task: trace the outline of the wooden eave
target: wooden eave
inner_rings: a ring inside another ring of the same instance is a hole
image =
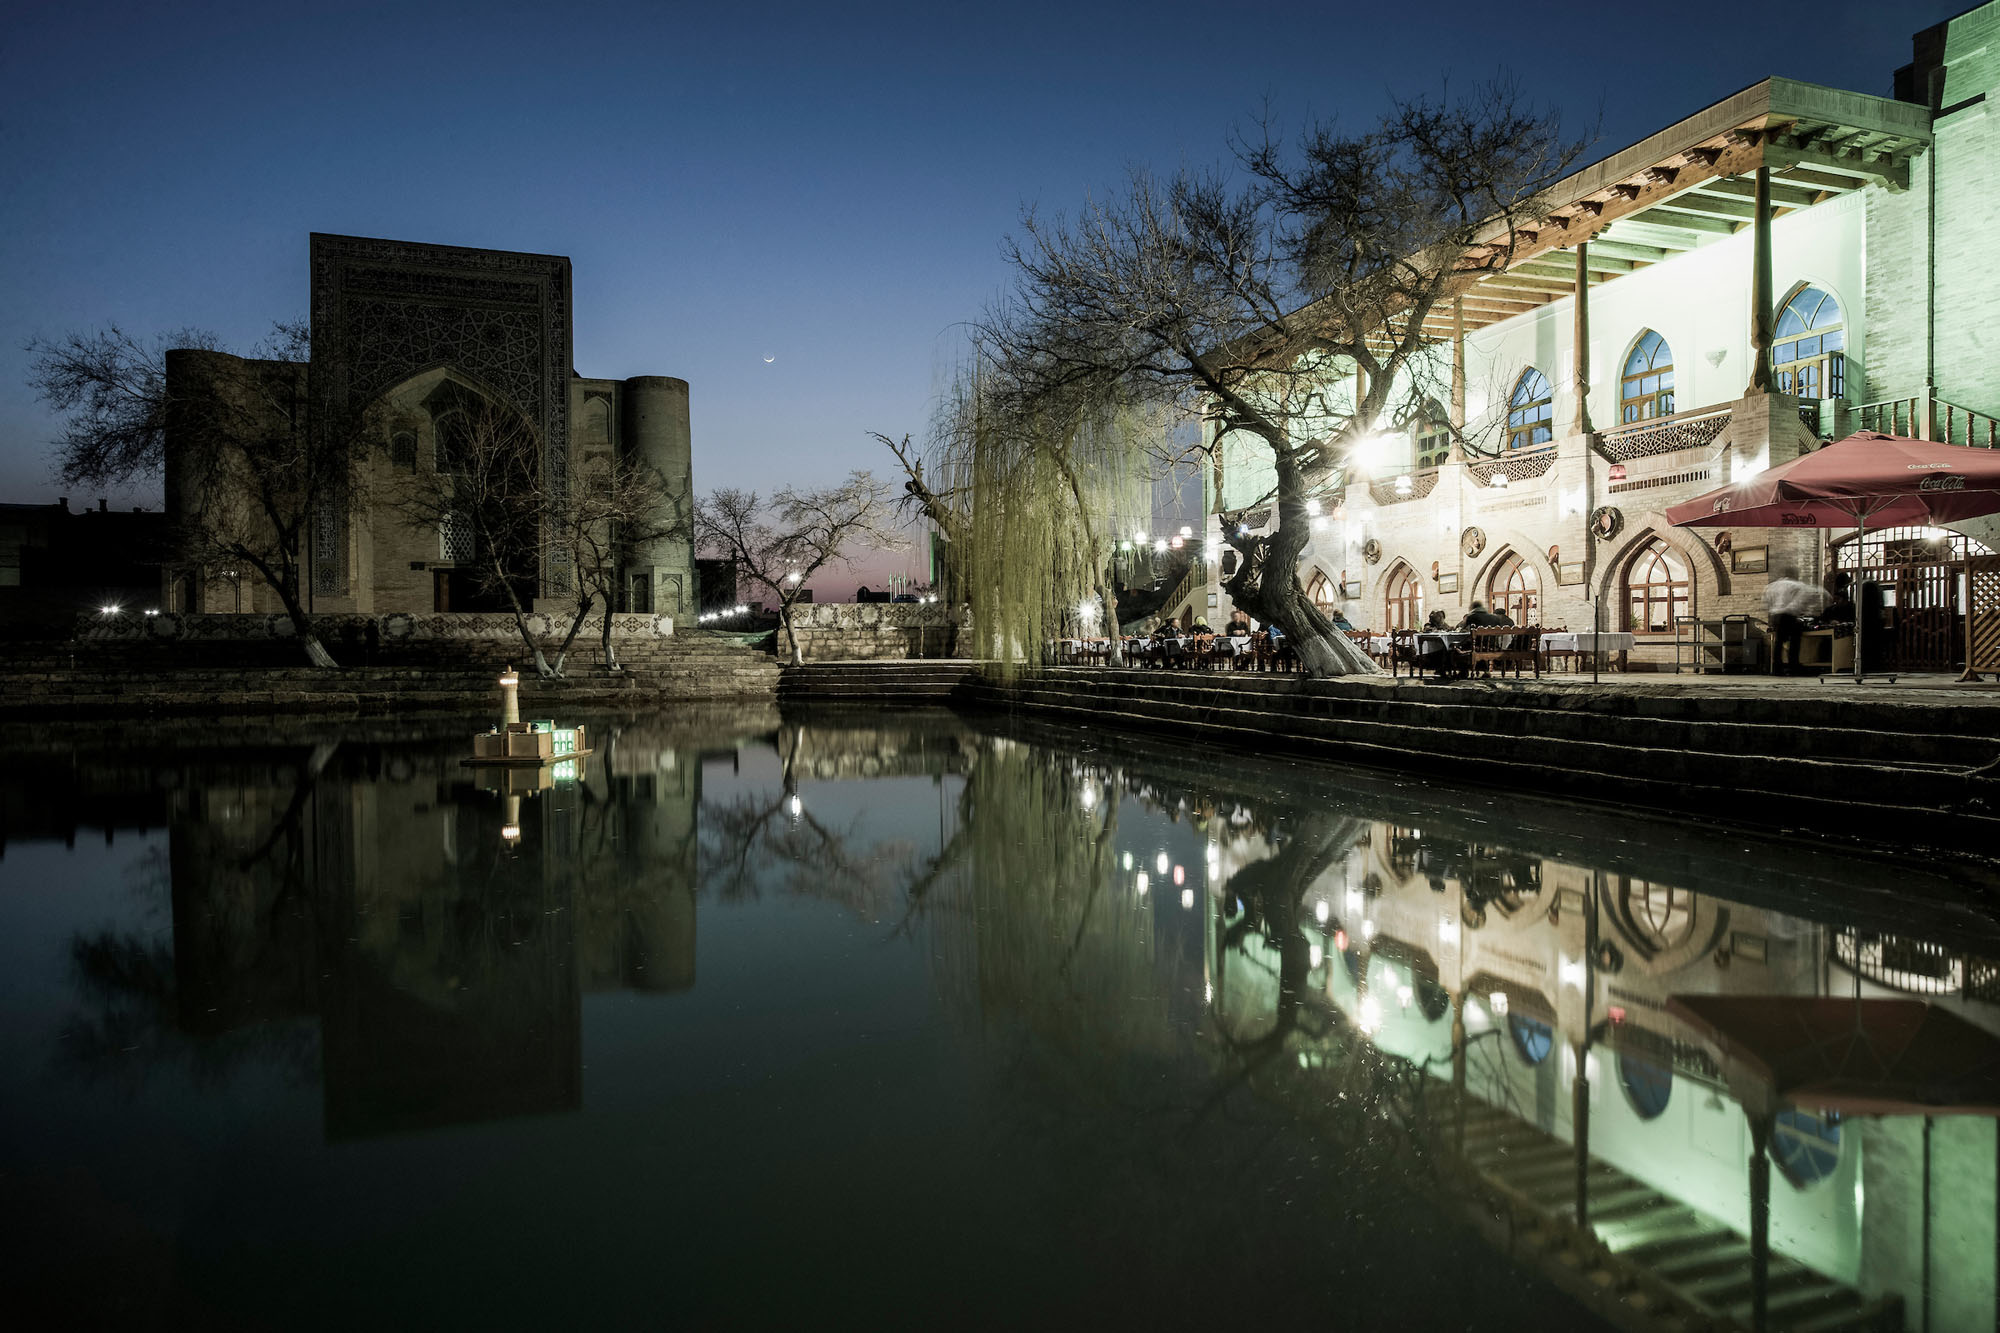
[[[1468,332],[1514,315],[1481,300],[1490,291],[1517,300],[1538,289],[1540,305],[1575,294],[1575,247],[1585,243],[1588,280],[1592,286],[1740,231],[1754,222],[1756,169],[1770,167],[1774,217],[1876,184],[1895,191],[1908,187],[1908,161],[1931,142],[1929,111],[1919,106],[1774,77],[1750,88],[1577,173],[1542,194],[1519,223],[1496,222],[1483,238],[1489,258],[1505,256],[1504,271],[1468,276],[1463,292]],[[1448,334],[1449,317],[1427,321],[1426,329]]]
[[[1816,205],[1875,184],[1894,191],[1908,188],[1909,161],[1931,143],[1931,115],[1926,107],[1774,77],[1741,91],[1558,182],[1529,203],[1519,221],[1496,220],[1478,240],[1490,262],[1505,257],[1503,270],[1468,273],[1458,292],[1467,333],[1575,295],[1576,246],[1586,244],[1587,281],[1593,287],[1735,233],[1754,224],[1755,171],[1770,166],[1773,216]],[[1444,341],[1457,330],[1449,293],[1423,323],[1426,336]]]

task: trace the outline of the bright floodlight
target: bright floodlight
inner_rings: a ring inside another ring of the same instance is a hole
[[[1135,543],[1142,545],[1147,541],[1147,534],[1142,528],[1134,531],[1133,539]]]
[[[1400,474],[1395,478],[1394,488],[1398,495],[1409,494],[1413,489],[1413,480],[1408,474]]]
[[[796,794],[792,794],[787,801],[788,812],[795,817],[802,813],[802,799]]]
[[[120,607],[115,604],[106,604],[100,607],[101,613],[105,615],[113,615],[119,613]]]
[[[1192,536],[1192,527],[1183,525],[1180,530],[1180,536],[1186,538]]]
[[[1325,899],[1321,899],[1316,902],[1314,912],[1316,921],[1323,926],[1330,920],[1330,905]]]
[[[1147,892],[1150,883],[1149,876],[1142,870],[1135,875],[1135,885],[1138,894],[1143,895]]]
[[[521,828],[517,825],[510,824],[502,827],[500,832],[503,839],[510,841],[518,839],[521,835]]]
[[[1168,854],[1162,850],[1157,856],[1155,865],[1158,873],[1165,875],[1169,871],[1171,860]]]
[[[1317,516],[1321,511],[1321,506],[1320,501],[1316,498],[1308,498],[1305,502],[1305,506],[1306,512],[1310,515]]]
[[[1509,475],[1503,470],[1496,470],[1489,479],[1488,485],[1493,488],[1506,489],[1510,483]]]
[[[1192,889],[1184,889],[1181,894],[1180,899],[1180,903],[1183,909],[1189,909],[1193,908],[1195,895]]]
[[[793,583],[797,583],[802,580],[802,575],[800,571],[794,570],[787,575],[787,581]]]

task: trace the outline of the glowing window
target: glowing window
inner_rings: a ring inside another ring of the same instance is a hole
[[[1536,570],[1525,562],[1517,552],[1507,556],[1493,572],[1488,584],[1488,602],[1493,609],[1507,614],[1515,624],[1525,626],[1539,624],[1539,579]]]
[[[1621,388],[1622,420],[1629,423],[1672,414],[1675,410],[1673,353],[1665,340],[1654,331],[1647,330],[1637,339],[1625,364]]]
[[[1808,285],[1793,296],[1778,315],[1772,359],[1779,390],[1805,398],[1842,397],[1844,390],[1844,319],[1836,299],[1822,290]]]
[[[1386,623],[1390,629],[1416,629],[1422,627],[1423,617],[1421,585],[1414,571],[1404,564],[1392,574],[1388,582],[1386,600]]]
[[[1673,631],[1675,618],[1691,614],[1691,587],[1687,567],[1670,547],[1657,537],[1636,554],[1628,566],[1625,583],[1628,631],[1645,633],[1667,633]]]

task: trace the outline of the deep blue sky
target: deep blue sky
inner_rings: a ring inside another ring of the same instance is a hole
[[[934,383],[958,348],[956,329],[1006,282],[998,245],[1026,202],[1061,209],[1119,182],[1128,166],[1215,162],[1267,97],[1281,117],[1371,117],[1390,95],[1512,72],[1579,123],[1598,122],[1608,152],[1773,73],[1884,95],[1913,33],[1966,3],[1822,3],[1775,11],[1737,1],[1573,6],[1144,3],[761,5],[307,3],[110,5],[27,1],[12,10],[0,62],[0,499],[52,499],[45,449],[52,423],[25,387],[27,337],[117,321],[134,333],[201,326],[246,349],[277,319],[307,312],[306,233],[315,230],[567,254],[574,259],[577,368],[586,375],[674,374],[691,381],[697,489],[819,482],[886,461],[864,432],[922,432]]]

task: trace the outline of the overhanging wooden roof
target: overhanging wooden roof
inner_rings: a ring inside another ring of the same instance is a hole
[[[1504,271],[1469,278],[1463,292],[1465,328],[1475,330],[1576,293],[1575,247],[1586,242],[1587,279],[1592,287],[1738,232],[1753,222],[1756,169],[1771,167],[1773,216],[1827,201],[1874,183],[1895,191],[1908,187],[1909,161],[1931,142],[1930,113],[1926,107],[1774,77],[1752,86],[1559,182],[1537,198],[1531,222],[1495,224],[1482,239],[1490,254],[1511,251]],[[1451,337],[1453,318],[1448,302],[1434,311],[1424,331],[1439,338]]]

